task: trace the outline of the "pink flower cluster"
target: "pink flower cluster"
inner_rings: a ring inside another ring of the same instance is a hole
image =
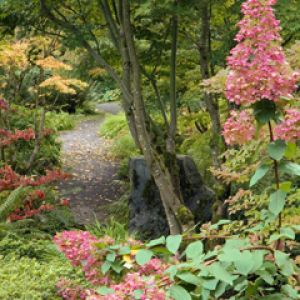
[[[296,109],[287,109],[285,112],[285,117],[284,121],[277,125],[274,130],[276,140],[277,139],[281,139],[287,141],[295,141],[300,138],[300,111]]]
[[[59,295],[68,300],[82,299],[91,300],[114,300],[133,299],[137,290],[139,290],[141,294],[139,299],[144,300],[162,300],[166,299],[165,290],[160,286],[167,287],[172,284],[168,276],[164,275],[164,272],[169,266],[161,260],[156,258],[151,259],[148,263],[141,267],[137,265],[132,265],[132,268],[128,269],[128,273],[122,278],[121,282],[116,283],[115,278],[110,278],[110,272],[105,277],[101,272],[101,265],[105,259],[106,250],[101,248],[100,252],[95,246],[95,242],[108,247],[116,243],[111,237],[105,237],[98,239],[88,232],[80,231],[66,231],[55,235],[54,242],[71,262],[73,266],[81,266],[85,274],[86,279],[94,285],[97,286],[105,285],[110,287],[114,292],[111,294],[103,296],[92,289],[88,289],[75,285],[71,282],[62,279],[57,286],[59,290]],[[127,244],[134,247],[142,243],[130,239]]]
[[[71,262],[73,266],[79,266],[82,262],[87,260],[91,254],[93,248],[92,244],[96,242],[98,239],[86,231],[65,231],[58,234],[54,237],[54,242],[58,247]]]
[[[81,266],[85,274],[86,279],[93,284],[107,284],[107,278],[102,276],[100,269],[101,261],[96,257],[95,253],[96,249],[94,245],[96,242],[103,243],[103,242],[108,245],[112,245],[114,242],[112,238],[98,239],[86,231],[65,231],[58,234],[54,237],[54,242],[58,247],[71,262],[73,266]]]
[[[279,21],[275,17],[274,12],[271,6],[275,4],[277,0],[247,0],[242,6],[244,17],[239,24],[240,30],[236,37],[237,45],[231,52],[231,54],[228,58],[228,64],[231,69],[228,76],[226,86],[226,97],[232,102],[238,104],[249,105],[263,99],[267,99],[273,101],[277,101],[282,97],[290,97],[296,86],[296,82],[299,78],[299,74],[292,71],[286,60],[282,47],[280,45],[281,41]]]
[[[96,298],[92,298],[89,300],[115,300],[134,299],[134,291],[138,290],[142,291],[139,299],[144,300],[165,300],[166,296],[165,291],[161,290],[158,286],[156,281],[154,277],[143,277],[138,273],[128,273],[125,277],[121,283],[116,285],[112,285],[111,288],[116,292],[113,294],[104,296]]]
[[[240,111],[242,112],[235,111],[231,111],[230,116],[224,125],[223,135],[227,144],[230,145],[238,144],[239,145],[243,144],[246,142],[251,141],[255,134],[254,118],[246,111]]]

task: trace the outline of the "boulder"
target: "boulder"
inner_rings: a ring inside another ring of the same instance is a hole
[[[135,157],[130,160],[129,165],[130,170],[131,192],[129,200],[129,231],[137,233],[139,238],[144,239],[152,239],[169,234],[169,230],[159,192],[143,157]],[[210,221],[212,217],[212,208],[215,197],[214,192],[204,184],[203,180],[192,158],[188,156],[178,156],[177,158],[180,171],[180,177],[181,189],[185,204],[193,213],[195,217],[195,222],[201,224]]]

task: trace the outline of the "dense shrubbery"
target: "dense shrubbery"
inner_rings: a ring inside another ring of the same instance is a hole
[[[14,235],[10,235],[0,241],[0,299],[6,300],[15,299],[61,299],[57,294],[57,290],[56,285],[60,278],[63,277],[73,280],[79,284],[82,282],[81,272],[74,270],[66,259],[58,253],[54,245],[49,240],[35,239],[32,237],[21,237]]]

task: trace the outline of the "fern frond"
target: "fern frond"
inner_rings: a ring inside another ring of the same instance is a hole
[[[0,221],[5,221],[8,216],[17,208],[20,207],[26,195],[27,195],[30,188],[28,187],[22,187],[22,186],[11,192],[11,193],[4,202],[4,203],[1,204],[0,209]]]

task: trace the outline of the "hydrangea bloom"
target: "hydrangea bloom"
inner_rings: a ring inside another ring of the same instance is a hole
[[[280,46],[281,42],[279,21],[275,17],[274,12],[271,6],[275,4],[277,0],[247,0],[242,6],[242,10],[244,17],[239,23],[240,30],[236,37],[238,44],[231,52],[231,54],[228,58],[228,63],[230,70],[227,80],[226,87],[226,97],[232,102],[238,104],[248,105],[264,99],[273,101],[277,101],[282,97],[290,97],[296,86],[295,85],[298,78],[299,74],[292,71],[286,60],[282,47]]]
[[[246,111],[240,111],[242,112],[235,111],[231,111],[230,116],[224,125],[223,135],[225,139],[225,142],[229,145],[239,144],[240,145],[251,140],[254,136],[256,131],[254,123],[254,118]]]
[[[295,141],[300,138],[300,111],[296,109],[287,109],[285,113],[285,117],[284,121],[277,125],[274,129],[275,138],[284,140],[289,141]]]

